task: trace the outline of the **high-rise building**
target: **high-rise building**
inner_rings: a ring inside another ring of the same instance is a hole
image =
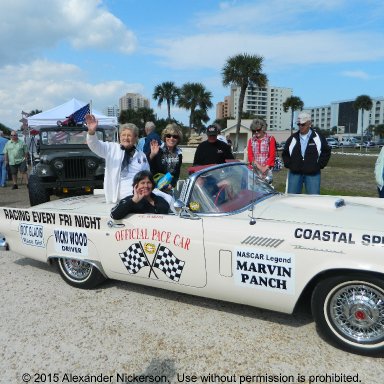
[[[263,88],[257,87],[248,87],[244,98],[243,111],[264,119],[268,125],[268,129],[275,130],[284,130],[290,128],[291,119],[291,115],[290,111],[284,113],[283,104],[286,99],[292,96],[292,89],[267,85],[269,86]],[[239,113],[238,103],[240,91],[240,87],[232,86],[231,91],[232,109],[231,107],[230,115],[236,119]]]
[[[117,105],[113,105],[113,106],[104,107],[103,112],[106,116],[115,117],[119,117],[120,111],[119,107]]]
[[[150,108],[150,104],[149,99],[148,99],[137,93],[127,93],[127,94],[119,98],[119,107],[120,111],[122,111],[132,109],[136,110],[139,108]]]
[[[216,104],[216,119],[220,119],[227,118],[231,117],[232,101],[231,97],[230,96],[226,96],[224,99],[224,102],[220,102]]]
[[[336,126],[337,132],[340,133],[360,135],[366,131],[369,126],[384,124],[384,97],[376,97],[372,99],[372,106],[371,110],[362,112],[354,107],[354,99],[333,102],[329,105],[318,107],[305,107],[304,110],[312,115],[312,125],[321,129],[329,130]]]

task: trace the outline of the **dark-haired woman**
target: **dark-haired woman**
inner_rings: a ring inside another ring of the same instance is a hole
[[[170,206],[164,198],[153,193],[153,191],[155,184],[152,174],[148,171],[140,171],[134,176],[133,183],[133,194],[122,199],[111,211],[111,217],[117,220],[122,219],[131,213],[150,213],[165,214],[169,213]]]

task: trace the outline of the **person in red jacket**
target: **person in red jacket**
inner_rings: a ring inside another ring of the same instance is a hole
[[[275,162],[276,146],[276,142],[274,137],[269,135],[266,133],[267,125],[265,121],[261,119],[254,119],[251,124],[250,128],[252,132],[252,138],[249,139],[247,146],[248,160],[250,167],[254,169],[257,174],[262,178],[272,182],[272,171]]]

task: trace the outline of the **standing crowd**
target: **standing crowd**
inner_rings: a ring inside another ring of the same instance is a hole
[[[119,129],[119,142],[104,142],[98,139],[96,133],[98,122],[94,115],[87,114],[85,118],[87,129],[87,144],[94,153],[105,159],[104,188],[106,202],[116,204],[110,215],[117,220],[132,212],[151,213],[167,213],[171,209],[172,195],[179,179],[183,158],[180,146],[183,136],[181,128],[175,123],[168,124],[160,135],[155,131],[155,125],[152,121],[145,124],[145,136],[139,139],[139,131],[136,125],[130,123],[122,124]],[[282,151],[282,158],[284,165],[288,170],[286,186],[286,193],[301,194],[304,190],[308,194],[320,194],[321,170],[326,167],[331,155],[331,150],[324,136],[312,127],[311,117],[308,113],[300,112],[297,117],[298,131],[293,133],[287,140]],[[268,134],[266,121],[254,118],[250,126],[252,134],[246,145],[246,159],[249,167],[259,177],[272,184],[273,176],[272,170],[276,170],[278,158],[276,138]],[[27,172],[28,150],[26,144],[18,138],[17,132],[12,131],[8,141],[0,130],[0,187],[5,187],[9,168],[12,180],[12,189],[18,189],[17,178],[18,172],[27,184]],[[232,143],[229,137],[221,134],[221,127],[217,124],[211,124],[206,129],[207,140],[201,142],[196,149],[193,162],[193,166],[203,166],[222,163],[235,160],[232,150]],[[379,196],[384,198],[384,146],[377,160],[375,168],[375,175]]]

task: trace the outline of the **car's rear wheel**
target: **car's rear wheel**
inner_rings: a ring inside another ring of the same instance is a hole
[[[43,185],[40,179],[37,175],[33,174],[31,174],[28,179],[28,191],[29,195],[30,205],[33,206],[44,203],[50,201],[50,196],[49,192]]]
[[[106,279],[96,267],[89,263],[77,259],[61,258],[57,259],[58,268],[59,272],[62,277],[68,284],[78,288],[87,289],[91,289],[102,283]]]
[[[312,312],[320,332],[344,349],[357,353],[368,355],[378,355],[384,353],[384,280],[365,274],[353,274],[341,277],[333,277],[325,279],[316,286],[312,296]]]

